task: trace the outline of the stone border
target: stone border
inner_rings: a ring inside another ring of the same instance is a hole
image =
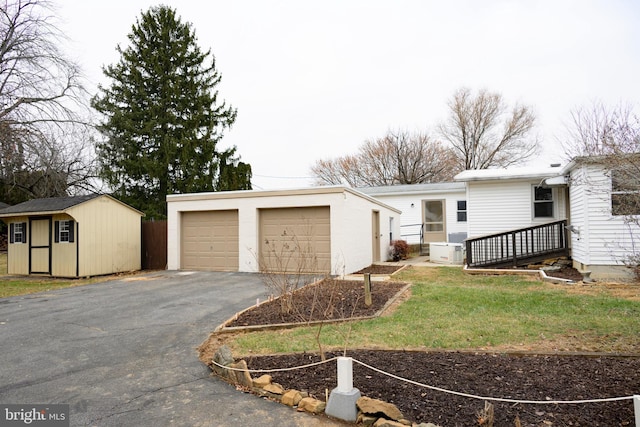
[[[272,375],[264,374],[257,378],[252,378],[245,360],[234,361],[231,350],[224,344],[216,352],[213,357],[213,362],[210,366],[214,374],[226,381],[234,385],[239,389],[280,403],[296,409],[300,412],[305,412],[316,415],[323,414],[328,416],[325,412],[327,402],[310,396],[308,392],[291,389],[285,390],[280,384],[272,382]],[[401,427],[405,426],[426,427],[439,427],[431,423],[416,424],[404,418],[400,410],[393,404],[384,401],[363,396],[356,401],[357,418],[355,424],[378,427]]]
[[[236,320],[241,314],[258,306],[256,305],[247,308],[237,313],[217,327],[213,332],[214,333],[246,332],[257,331],[285,329],[289,328],[305,326],[312,326],[322,324],[332,324],[373,319],[379,317],[407,291],[412,285],[408,282],[404,287],[399,290],[394,296],[387,301],[383,307],[374,314],[370,316],[365,316],[337,319],[313,321],[309,322],[301,322],[261,325],[239,326],[233,327],[225,326]],[[266,301],[259,305],[268,302]]]

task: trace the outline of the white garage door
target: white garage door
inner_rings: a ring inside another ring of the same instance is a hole
[[[295,273],[329,273],[331,268],[330,210],[329,206],[317,207],[260,209],[260,252],[259,259],[261,271]]]
[[[182,238],[181,247],[181,268],[191,270],[228,271],[237,271],[239,267],[238,210],[185,212],[181,216],[182,229],[181,234]]]

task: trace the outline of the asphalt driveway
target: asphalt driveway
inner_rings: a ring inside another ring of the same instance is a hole
[[[320,426],[341,425],[323,418],[297,412],[282,405],[239,392],[232,386],[210,376],[209,370],[197,359],[196,348],[216,326],[240,310],[254,304],[257,298],[264,299],[265,289],[258,275],[237,273],[189,272],[164,271],[118,280],[20,297],[0,299],[0,403],[33,404],[70,403],[70,419],[73,426],[286,426]]]

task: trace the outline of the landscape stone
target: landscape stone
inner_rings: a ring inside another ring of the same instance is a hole
[[[289,406],[295,406],[299,404],[299,403],[303,398],[300,392],[296,390],[287,390],[282,396],[281,403],[282,403]]]
[[[271,375],[265,374],[264,374],[258,378],[253,380],[253,385],[254,387],[263,388],[267,385],[271,384],[272,380],[272,379]]]
[[[306,397],[301,400],[298,405],[298,410],[302,411],[303,410],[310,413],[317,414],[322,413],[326,407],[326,403],[322,401],[315,399],[311,397]]]
[[[233,371],[235,378],[235,382],[240,385],[246,387],[250,387],[253,385],[253,381],[248,370],[247,364],[245,360],[240,360],[239,362],[231,364],[230,367],[235,369],[239,369],[242,371]]]
[[[373,415],[382,414],[386,418],[392,420],[398,420],[403,418],[402,414],[398,408],[394,405],[380,400],[366,397],[362,397],[355,403],[362,413]]]
[[[371,426],[377,421],[378,417],[370,415],[364,414],[360,412],[356,421],[356,424],[361,425],[367,426]]]
[[[284,393],[284,389],[280,384],[276,383],[271,383],[263,387],[264,391],[277,395],[281,395]]]
[[[234,361],[232,353],[229,347],[224,345],[215,352],[213,357],[213,361],[219,365],[213,364],[212,367],[213,371],[217,374],[228,378],[230,377],[229,372],[227,369],[222,368],[217,365],[227,366],[231,365]]]
[[[404,427],[405,425],[399,422],[383,418],[379,418],[373,425],[373,427]]]

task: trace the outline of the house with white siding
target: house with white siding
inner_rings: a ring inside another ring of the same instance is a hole
[[[564,174],[561,167],[550,167],[548,168],[523,168],[501,169],[467,170],[455,176],[455,181],[466,184],[466,195],[468,212],[467,231],[469,237],[479,236],[538,225],[550,222],[567,219],[567,195],[566,184],[548,185],[545,180]]]
[[[411,244],[416,244],[434,242],[442,242],[461,243],[467,236],[467,216],[466,185],[461,182],[450,182],[446,183],[437,183],[402,185],[357,188],[359,191],[377,199],[401,211],[400,224],[400,238]]]
[[[411,244],[434,242],[459,242],[465,240],[467,264],[477,266],[515,265],[516,261],[525,261],[563,254],[570,256],[576,269],[591,272],[592,278],[630,278],[633,271],[625,266],[625,258],[640,251],[640,230],[616,211],[616,200],[627,192],[634,192],[638,189],[613,188],[611,175],[596,158],[578,158],[565,166],[535,167],[500,169],[468,170],[456,175],[453,183],[422,184],[361,188],[357,189],[401,211],[401,238]]]
[[[468,214],[467,227],[469,240],[517,229],[528,229],[519,235],[510,234],[506,242],[506,235],[501,235],[489,245],[488,251],[516,253],[523,247],[529,246],[535,252],[540,241],[548,238],[560,245],[564,239],[575,268],[582,271],[591,271],[592,278],[631,278],[632,272],[624,263],[626,257],[638,250],[633,246],[640,242],[640,230],[614,211],[616,197],[612,189],[611,174],[594,158],[577,158],[564,167],[556,167],[535,169],[524,168],[464,171],[456,176],[455,180],[466,184]],[[487,245],[487,239],[482,244]]]

